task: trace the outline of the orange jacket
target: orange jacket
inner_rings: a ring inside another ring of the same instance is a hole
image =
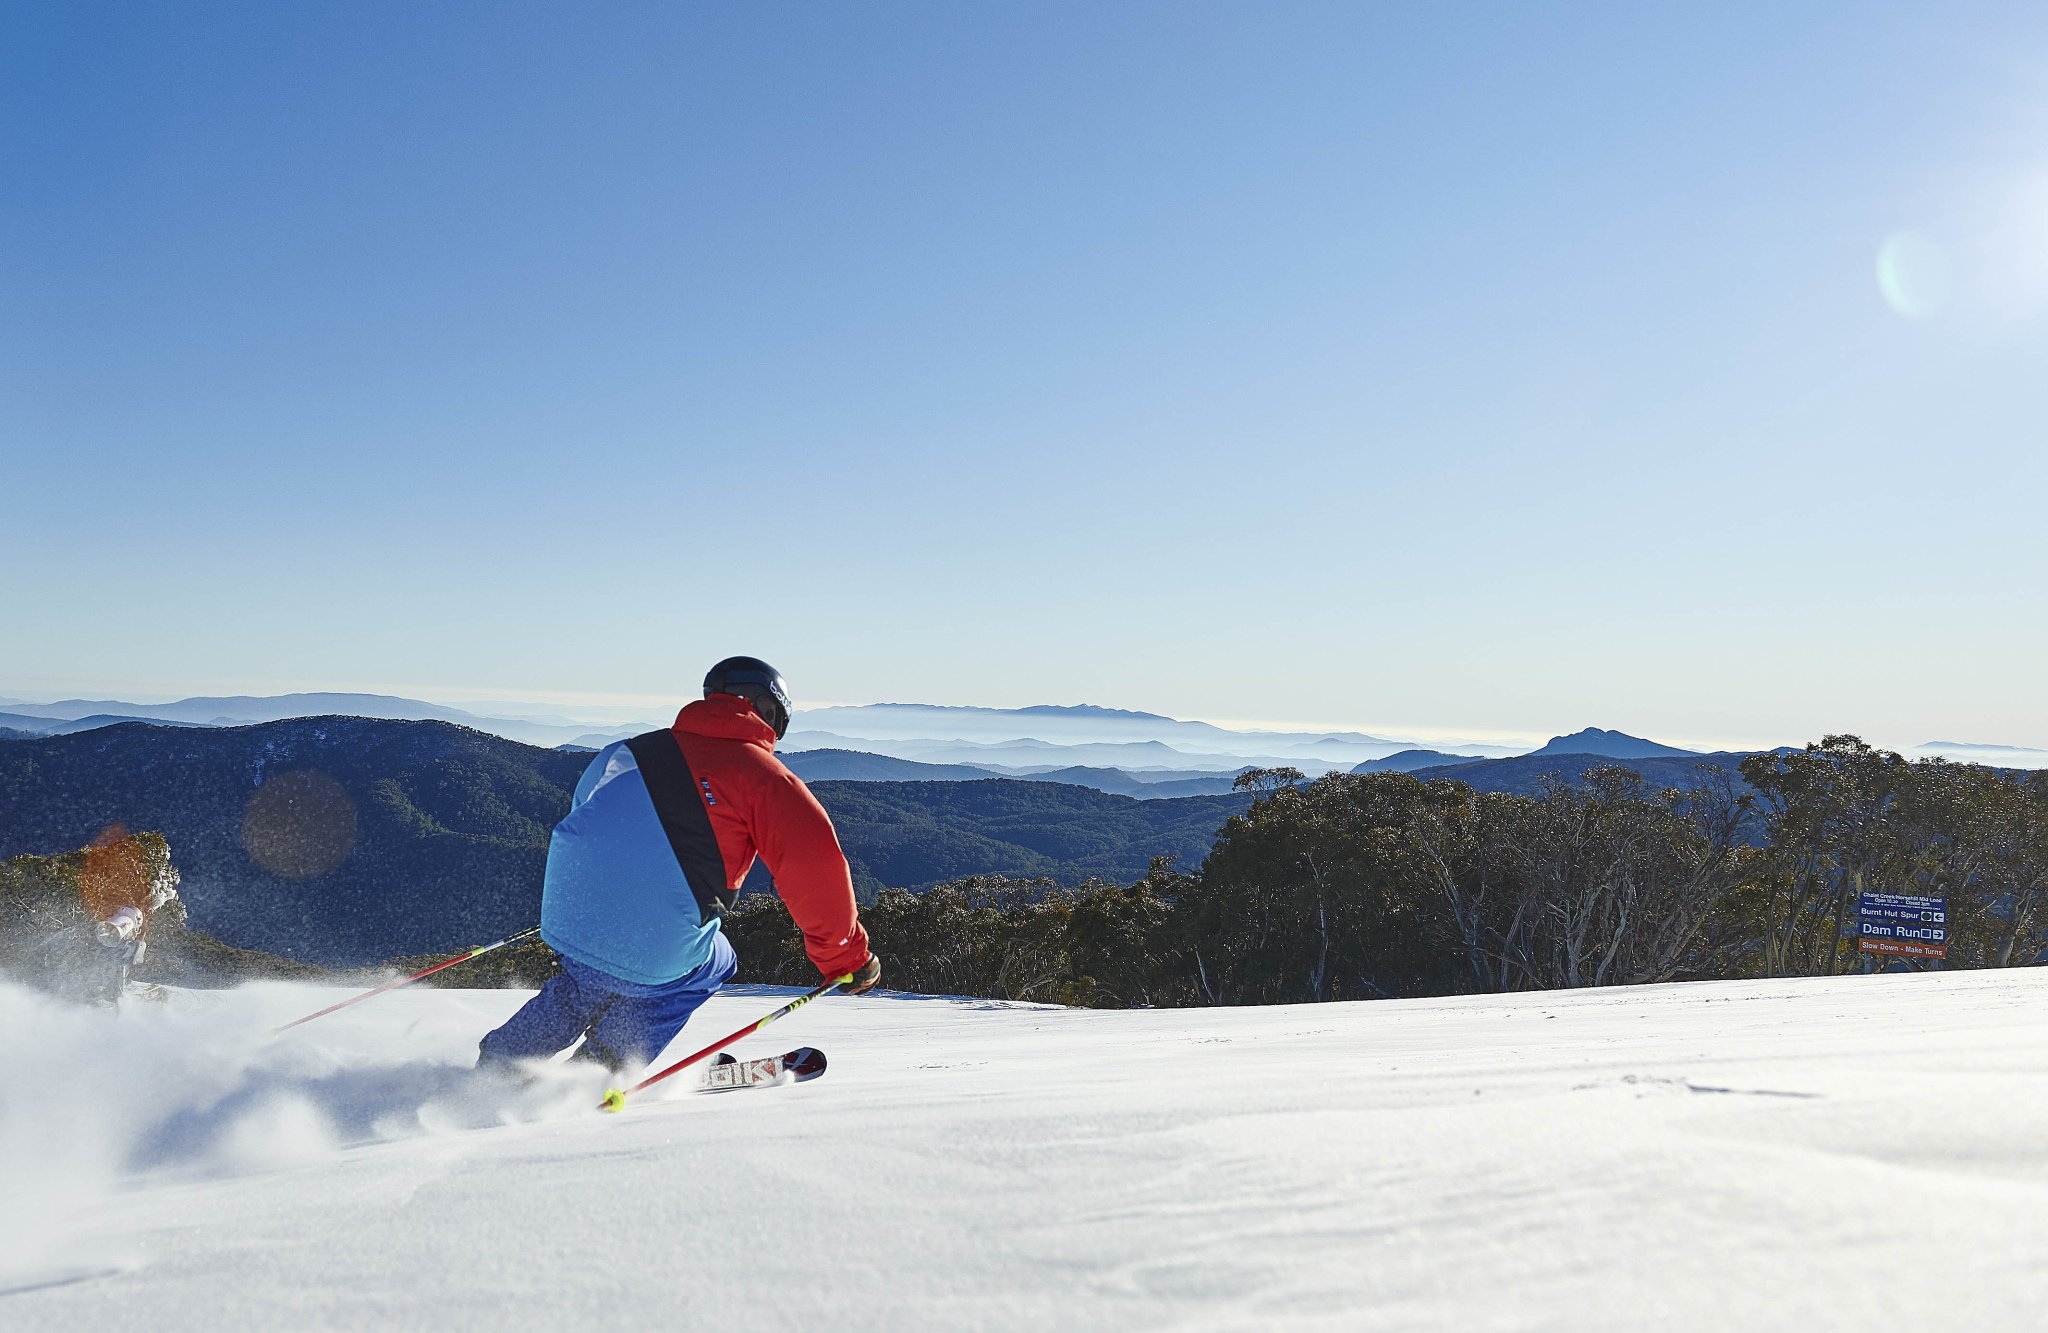
[[[869,957],[868,937],[858,918],[849,867],[827,813],[805,786],[774,754],[775,731],[739,696],[717,695],[684,706],[672,728],[703,796],[724,863],[728,887],[737,890],[758,856],[774,879],[776,891],[803,932],[808,956],[826,978],[856,971]]]

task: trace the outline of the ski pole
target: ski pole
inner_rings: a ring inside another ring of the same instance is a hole
[[[273,1029],[272,1036],[360,1002],[405,986],[441,971],[518,941],[538,934],[540,927],[536,925],[493,943],[476,947],[408,976],[394,980]]]
[[[847,973],[831,979],[814,989],[792,1000],[749,1025],[641,1080],[628,1089],[611,1088],[606,1091],[598,1109],[615,1113],[623,1108],[626,1096],[639,1092],[755,1032],[853,979],[853,974]]]

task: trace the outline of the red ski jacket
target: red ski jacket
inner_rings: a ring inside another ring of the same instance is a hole
[[[683,706],[672,728],[693,776],[698,780],[724,863],[728,887],[736,891],[758,857],[768,867],[778,894],[805,935],[806,953],[826,978],[856,971],[869,959],[868,938],[858,919],[849,866],[827,813],[805,786],[774,754],[775,734],[744,699],[730,695],[716,695]]]

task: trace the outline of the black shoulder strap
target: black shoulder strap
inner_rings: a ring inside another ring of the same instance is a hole
[[[701,919],[708,922],[721,916],[738,895],[727,884],[724,864],[705,804],[677,738],[665,728],[633,737],[624,742],[634,757],[673,852],[699,906]]]

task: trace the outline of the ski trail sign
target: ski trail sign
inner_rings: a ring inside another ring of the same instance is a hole
[[[1859,900],[1859,951],[1864,953],[1934,959],[1946,958],[1946,898],[1902,894],[1862,893]]]

